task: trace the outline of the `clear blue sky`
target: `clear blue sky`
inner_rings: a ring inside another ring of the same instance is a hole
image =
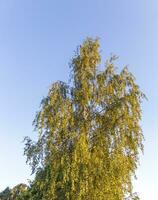
[[[143,104],[143,115],[142,126],[146,140],[144,156],[141,156],[141,164],[138,171],[138,180],[135,184],[135,188],[140,194],[142,200],[157,200],[158,175],[157,171],[158,167],[158,137],[157,133],[158,111],[158,80],[157,76],[158,72],[158,61],[157,57],[158,53],[158,0],[50,0],[1,0],[0,3],[0,190],[4,189],[7,185],[11,187],[19,183],[24,182],[30,177],[30,168],[26,166],[23,151],[24,144],[21,142],[24,136],[28,135],[35,139],[35,134],[33,131],[32,123],[42,97],[46,95],[51,82],[58,80],[67,81],[69,70],[68,64],[77,46],[88,36],[96,37],[97,36],[101,38],[101,43],[103,58],[105,58],[112,52],[120,56],[119,64],[120,68],[127,64],[136,77],[138,83],[146,94],[149,100]]]

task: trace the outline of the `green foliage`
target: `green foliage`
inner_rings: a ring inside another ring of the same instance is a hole
[[[36,174],[35,180],[31,184],[29,191],[29,199],[34,200],[110,200],[138,199],[137,195],[133,193],[132,180],[138,165],[139,157],[139,152],[143,150],[143,134],[140,126],[141,114],[140,104],[145,95],[139,89],[132,74],[125,67],[119,74],[115,69],[114,62],[115,56],[106,61],[105,68],[100,73],[98,69],[101,61],[101,57],[99,51],[99,41],[88,38],[78,49],[71,63],[71,81],[70,85],[59,81],[53,84],[50,89],[47,97],[42,100],[40,112],[39,110],[34,121],[35,128],[39,134],[38,141],[34,142],[28,137],[25,138],[26,144],[24,153],[27,157],[27,162],[32,166],[32,172]]]
[[[3,191],[0,193],[0,200],[27,200],[27,199],[29,200],[29,198],[27,198],[28,196],[27,188],[28,189],[27,185],[23,184],[19,184],[12,189],[8,188],[8,187]]]
[[[11,191],[9,187],[8,186],[5,190],[0,193],[0,200],[9,200],[10,194],[11,196]]]

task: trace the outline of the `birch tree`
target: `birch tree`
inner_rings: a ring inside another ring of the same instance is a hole
[[[27,162],[32,166],[32,172],[36,175],[35,179],[32,183],[30,191],[31,199],[35,200],[39,199],[46,200],[110,200],[139,199],[133,191],[132,181],[139,162],[139,154],[143,149],[143,134],[140,126],[141,114],[141,103],[144,96],[136,82],[134,77],[125,66],[119,73],[115,67],[115,55],[105,61],[105,66],[101,67],[101,60],[99,40],[88,38],[78,47],[75,55],[71,61],[71,83],[69,84],[60,81],[53,83],[46,97],[42,100],[40,109],[36,116],[34,123],[35,129],[38,133],[38,139],[35,143],[28,137],[25,138],[25,150],[24,152],[27,157]]]

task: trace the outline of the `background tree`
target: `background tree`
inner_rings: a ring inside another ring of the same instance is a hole
[[[9,199],[11,195],[11,191],[9,187],[8,187],[0,193],[0,200],[9,200]]]
[[[8,187],[3,191],[0,193],[0,200],[24,200],[28,199],[29,200],[28,195],[28,186],[25,184],[22,183],[17,185],[12,189],[11,189]]]
[[[39,134],[38,141],[34,142],[28,137],[25,138],[26,144],[24,153],[27,157],[27,161],[32,166],[32,172],[36,174],[36,178],[32,183],[30,191],[31,199],[56,200],[108,200],[138,199],[137,195],[133,193],[132,180],[138,165],[139,157],[139,152],[143,150],[143,134],[139,123],[141,118],[141,110],[140,105],[144,94],[139,90],[139,86],[135,82],[135,78],[125,67],[120,73],[116,72],[114,64],[115,56],[106,61],[105,68],[101,71],[98,69],[101,62],[101,57],[99,51],[99,41],[88,38],[78,49],[71,63],[71,81],[70,85],[59,81],[53,84],[50,89],[47,97],[42,100],[40,112],[39,110],[34,121],[35,128]]]
[[[10,200],[26,200],[26,197],[29,195],[27,194],[28,186],[25,184],[22,183],[17,185],[11,190],[11,195]]]

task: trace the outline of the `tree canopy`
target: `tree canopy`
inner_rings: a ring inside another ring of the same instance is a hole
[[[29,198],[28,193],[28,186],[25,184],[22,183],[17,185],[11,189],[8,187],[3,191],[0,193],[0,200],[24,200],[29,199],[28,196]]]
[[[27,157],[27,161],[30,165],[35,176],[35,180],[31,182],[26,199],[35,200],[112,200],[139,199],[136,193],[133,192],[132,181],[139,163],[139,154],[143,149],[143,134],[140,126],[141,114],[141,104],[142,100],[145,96],[140,90],[133,75],[128,71],[127,67],[123,68],[119,73],[116,69],[115,64],[115,55],[105,61],[105,67],[101,67],[101,57],[99,40],[88,38],[78,47],[75,55],[72,59],[70,64],[71,70],[70,76],[71,80],[69,84],[59,81],[52,84],[46,97],[42,100],[40,109],[37,113],[34,122],[35,129],[38,133],[38,140],[34,142],[28,137],[25,138],[25,146],[24,153]]]
[[[140,126],[141,112],[140,104],[144,95],[140,90],[138,85],[135,82],[134,76],[125,67],[119,74],[116,70],[114,65],[115,55],[106,61],[104,69],[99,72],[99,68],[101,61],[101,56],[99,50],[99,41],[88,38],[77,50],[76,54],[71,61],[71,82],[69,85],[60,81],[53,83],[50,89],[47,97],[42,100],[40,112],[39,110],[34,121],[35,129],[39,132],[38,142],[33,142],[30,138],[26,138],[25,154],[32,168],[32,172],[37,174],[32,186],[32,199],[39,199],[38,195],[40,195],[40,199],[61,200],[82,200],[80,199],[89,200],[102,200],[106,199],[111,200],[117,200],[137,198],[133,193],[132,180],[138,165],[140,150],[143,150],[143,134]]]

